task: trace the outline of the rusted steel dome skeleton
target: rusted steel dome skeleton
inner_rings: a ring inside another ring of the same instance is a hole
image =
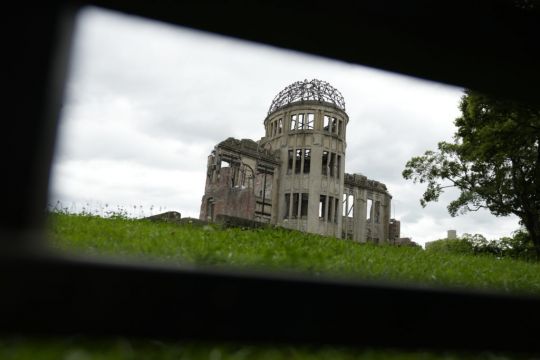
[[[296,82],[288,86],[277,94],[272,103],[268,111],[268,115],[279,109],[291,103],[299,101],[306,101],[310,100],[322,102],[332,103],[340,109],[345,111],[345,101],[341,93],[335,88],[328,83],[317,79],[314,79],[310,81],[306,80]]]

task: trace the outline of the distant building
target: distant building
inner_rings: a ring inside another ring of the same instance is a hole
[[[447,235],[446,239],[441,239],[428,242],[427,241],[424,245],[425,249],[426,249],[434,243],[438,241],[443,240],[457,239],[457,234],[456,230],[447,230]]]
[[[307,232],[349,239],[360,242],[386,243],[391,239],[400,239],[400,222],[390,218],[391,201],[392,197],[383,183],[368,179],[365,175],[345,173],[346,137],[349,118],[345,110],[345,102],[339,91],[326,82],[315,80],[292,83],[275,97],[264,120],[265,134],[259,141],[229,138],[217,144],[208,158],[205,193],[201,202],[200,219],[212,221],[220,214],[259,221]]]

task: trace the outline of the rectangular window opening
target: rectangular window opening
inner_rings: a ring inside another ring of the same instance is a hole
[[[326,115],[325,115],[323,119],[323,131],[330,131],[330,117]]]
[[[281,134],[283,129],[283,119],[281,118],[279,119],[278,120],[278,134]]]
[[[350,218],[353,218],[354,216],[354,196],[351,194],[350,193],[347,197],[347,212],[346,216]]]
[[[334,198],[334,209],[335,209],[333,213],[334,215],[334,220],[333,218],[334,223],[338,223],[338,214],[339,204],[339,200],[338,198]]]
[[[372,210],[373,200],[371,199],[367,199],[366,208],[366,218],[367,222],[371,222],[372,214]]]
[[[288,163],[287,174],[291,174],[293,170],[294,156],[294,150],[288,150]]]
[[[298,149],[296,150],[295,165],[295,174],[299,174],[301,172],[302,154],[302,149]]]
[[[335,176],[335,162],[336,154],[334,153],[330,153],[330,157],[329,166],[328,164],[329,168],[330,176]]]
[[[329,131],[333,134],[336,134],[337,132],[337,119],[333,117],[331,119],[331,131]]]
[[[304,149],[304,160],[303,173],[305,174],[309,174],[310,170],[311,151],[311,149]]]
[[[293,193],[293,199],[292,210],[292,214],[291,218],[295,219],[298,217],[299,201],[299,193]]]
[[[290,200],[290,195],[291,194],[287,193],[285,195],[285,212],[284,219],[288,219],[289,218]]]
[[[319,208],[319,217],[320,219],[324,219],[326,214],[326,200],[327,196],[325,195],[320,195]]]
[[[307,115],[305,128],[308,129],[313,129],[314,121],[314,117],[316,116],[312,113],[308,113]]]
[[[293,131],[297,129],[297,115],[292,115],[291,118],[290,126],[290,130]]]
[[[328,158],[329,152],[327,151],[323,151],[322,160],[322,175],[328,175]]]
[[[340,177],[341,169],[341,155],[337,155],[337,172],[336,176],[339,180]]]
[[[300,130],[305,128],[304,118],[304,114],[298,114],[297,123],[298,129]]]
[[[331,222],[333,218],[335,211],[335,210],[333,207],[333,197],[329,196],[328,197],[328,209],[326,217],[326,221]]]
[[[301,200],[301,207],[300,216],[303,217],[307,217],[308,213],[308,200],[309,194],[307,193],[302,193]]]

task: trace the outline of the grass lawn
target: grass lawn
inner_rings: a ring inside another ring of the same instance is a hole
[[[436,286],[473,287],[498,291],[540,294],[540,264],[491,257],[471,256],[435,253],[415,248],[368,245],[281,229],[261,229],[253,230],[231,229],[221,230],[214,227],[191,224],[155,223],[147,221],[54,213],[50,217],[49,229],[52,246],[63,251],[157,261],[175,264],[181,263],[263,269],[274,271],[291,271],[302,272],[312,276],[327,276],[412,282]],[[67,339],[22,339],[12,338],[0,340],[0,359],[272,359],[505,359],[522,357],[489,353],[471,354],[412,352],[326,347],[258,346],[242,344],[174,343],[149,340],[112,339],[101,341],[75,337]]]
[[[246,230],[235,228],[220,230],[213,227],[187,224],[180,226],[176,224],[123,219],[109,219],[93,216],[79,216],[59,214],[52,214],[50,225],[53,246],[68,251],[89,254],[150,259],[161,262],[224,266],[303,272],[313,276],[320,275],[401,281],[445,286],[493,289],[505,292],[520,292],[540,294],[540,264],[508,259],[499,260],[490,256],[473,256],[437,253],[410,247],[383,246],[358,243],[282,229],[268,229]]]

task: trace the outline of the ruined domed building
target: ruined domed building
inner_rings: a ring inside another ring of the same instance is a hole
[[[340,92],[329,84],[318,80],[294,82],[275,97],[264,120],[265,136],[258,141],[229,138],[216,145],[208,159],[205,193],[201,203],[200,219],[214,221],[221,215],[253,220],[318,234],[350,239],[361,242],[382,243],[399,239],[399,222],[390,219],[391,203],[392,198],[384,184],[359,174],[349,174],[344,171],[348,119],[344,99]]]

